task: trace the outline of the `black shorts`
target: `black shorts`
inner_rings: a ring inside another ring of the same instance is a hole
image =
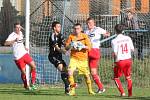
[[[63,64],[64,67],[66,67],[66,63],[65,62],[62,58],[62,54],[57,54],[53,55],[49,54],[48,57],[49,61],[57,68],[59,64]]]

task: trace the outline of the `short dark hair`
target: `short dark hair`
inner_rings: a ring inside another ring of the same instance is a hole
[[[91,20],[95,21],[94,18],[90,17],[85,21],[87,22]]]
[[[117,24],[115,27],[115,29],[117,33],[117,34],[121,34],[124,29],[124,25],[120,24]]]
[[[52,28],[54,31],[54,26],[55,28],[57,24],[60,24],[60,22],[56,21],[55,20],[52,24]]]
[[[21,25],[19,24],[21,23],[18,22],[14,23],[14,27],[15,29],[16,25]]]
[[[79,26],[83,26],[79,23],[77,23],[73,25],[75,26],[73,27]]]

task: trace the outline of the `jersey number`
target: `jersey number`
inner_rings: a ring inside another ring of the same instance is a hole
[[[128,48],[127,43],[125,44],[121,44],[122,54],[127,53],[128,53]]]

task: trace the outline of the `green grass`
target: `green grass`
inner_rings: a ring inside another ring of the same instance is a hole
[[[148,56],[143,59],[145,60],[139,60],[135,58],[133,59],[132,70],[132,75],[133,85],[137,87],[150,87],[150,80],[149,76],[150,70],[150,56]],[[99,73],[100,76],[103,83],[106,84],[110,84],[108,85],[112,84],[113,74],[113,65],[112,67],[113,62],[112,58],[103,57],[100,62]],[[122,82],[125,83],[126,83],[124,78],[123,80],[122,78]]]
[[[101,94],[97,94],[93,96],[87,94],[87,89],[83,87],[78,87],[76,90],[76,92],[77,96],[69,96],[65,95],[63,89],[61,88],[55,88],[48,86],[49,87],[40,88],[38,91],[34,92],[30,92],[23,89],[21,85],[15,84],[0,84],[0,100],[150,100],[150,88],[133,88],[133,97],[128,98],[127,96],[125,97],[121,97],[120,98],[119,93],[116,88],[105,88],[107,89],[105,93]]]

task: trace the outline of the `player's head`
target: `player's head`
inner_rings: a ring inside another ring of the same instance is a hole
[[[117,24],[115,27],[115,32],[116,30],[117,34],[122,34],[122,32],[124,29],[124,25],[120,24]]]
[[[89,29],[93,29],[95,26],[95,22],[94,18],[89,17],[86,21],[88,28]]]
[[[81,33],[82,31],[82,27],[80,23],[76,23],[73,28],[74,29],[74,33],[77,34]]]
[[[14,23],[14,29],[16,33],[19,33],[21,31],[21,27],[20,23],[16,22],[18,23]]]
[[[61,24],[58,22],[56,21],[52,23],[52,29],[55,31],[53,32],[60,33],[61,31]]]

